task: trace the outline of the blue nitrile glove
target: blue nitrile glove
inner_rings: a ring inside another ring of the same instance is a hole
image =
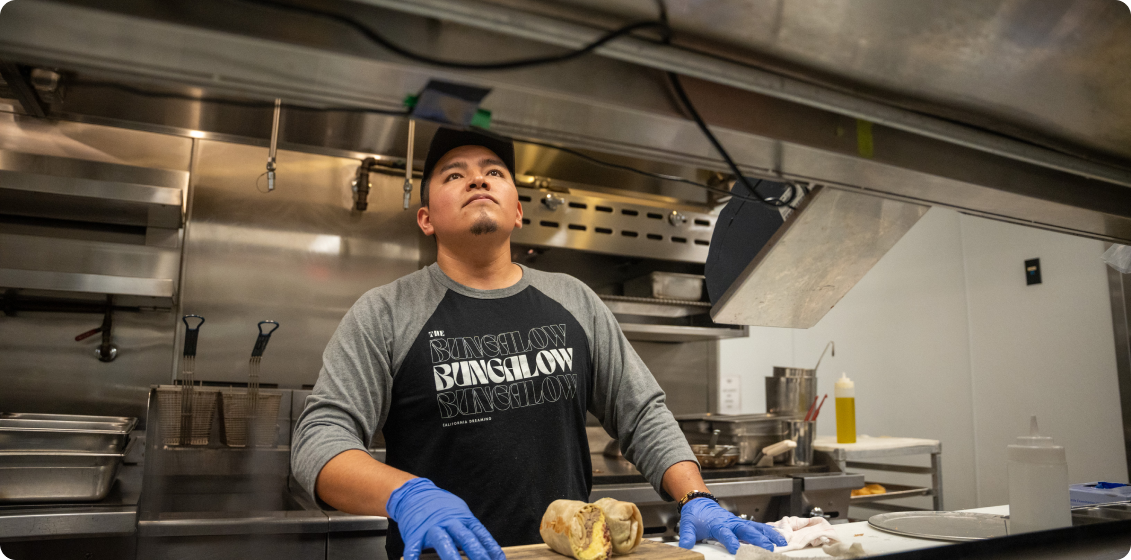
[[[423,548],[434,548],[442,560],[461,560],[459,549],[463,550],[470,560],[505,560],[505,554],[487,530],[473,515],[464,501],[453,494],[437,487],[429,480],[424,478],[414,478],[393,491],[386,505],[386,509],[392,519],[397,522],[405,546],[403,560],[418,560]]]
[[[679,547],[691,549],[697,541],[710,537],[723,544],[730,554],[734,554],[738,551],[740,540],[772,551],[775,545],[786,546],[787,541],[777,530],[768,525],[738,518],[709,498],[696,498],[685,504],[681,510]]]

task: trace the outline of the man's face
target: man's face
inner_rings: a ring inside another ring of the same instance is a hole
[[[437,234],[437,238],[448,242],[471,241],[480,236],[498,236],[508,237],[513,229],[522,226],[522,209],[512,177],[504,162],[492,151],[482,146],[463,146],[452,150],[442,157],[433,169],[429,183],[429,205],[418,210],[418,224],[426,235]]]

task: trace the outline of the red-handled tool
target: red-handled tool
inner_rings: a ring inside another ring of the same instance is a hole
[[[819,404],[813,414],[812,421],[816,421],[819,414],[827,397],[826,393],[822,398]]]
[[[91,330],[78,335],[73,339],[76,341],[81,341],[103,331],[101,326]]]
[[[804,419],[806,422],[810,421],[810,416],[812,415],[817,404],[817,397],[815,396],[812,403],[808,409]]]

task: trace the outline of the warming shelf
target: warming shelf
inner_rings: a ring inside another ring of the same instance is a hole
[[[712,304],[704,302],[609,295],[599,296],[617,318],[623,332],[628,340],[660,342],[690,342],[744,337],[748,336],[748,328],[744,326],[717,324],[711,321],[708,315]]]
[[[172,279],[154,278],[142,278],[65,272],[41,271],[0,268],[0,286],[7,288],[16,288],[102,294],[127,295],[162,298],[172,298],[175,292]]]
[[[188,179],[188,172],[146,168],[92,161],[0,150],[0,205],[4,214],[122,225],[176,229],[182,226],[182,202]]]
[[[626,337],[630,340],[660,342],[690,342],[736,338],[748,337],[748,328],[744,326],[735,327],[731,326],[705,327],[650,324],[628,323],[621,321],[620,326]]]

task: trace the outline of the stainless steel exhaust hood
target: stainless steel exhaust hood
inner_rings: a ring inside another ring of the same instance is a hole
[[[719,323],[796,328],[811,328],[824,316],[928,210],[929,206],[882,198],[847,190],[818,186],[807,196],[725,292],[712,309],[711,318]]]

